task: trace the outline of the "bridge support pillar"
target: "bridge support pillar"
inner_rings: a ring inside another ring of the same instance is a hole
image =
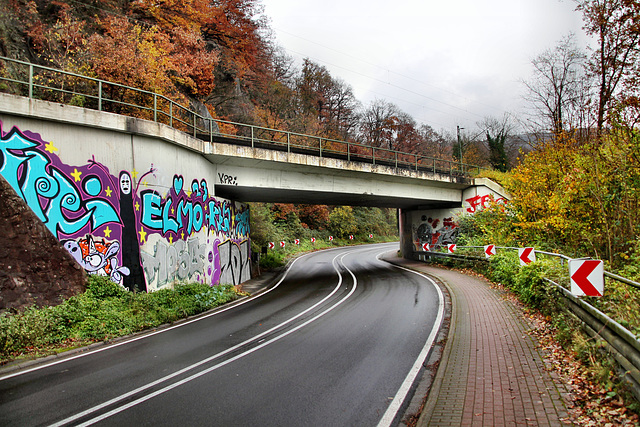
[[[463,191],[460,205],[447,208],[399,209],[399,221],[400,249],[403,257],[409,259],[419,259],[425,256],[428,251],[444,251],[449,244],[457,243],[459,230],[458,225],[460,217],[464,215],[470,215],[484,209],[494,203],[503,204],[511,197],[501,186],[487,179],[477,178],[474,186],[471,186]]]

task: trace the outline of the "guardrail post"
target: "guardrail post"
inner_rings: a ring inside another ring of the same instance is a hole
[[[29,66],[29,77],[28,94],[29,98],[33,98],[33,66],[31,63]]]
[[[210,134],[210,143],[213,144],[213,120],[212,118],[208,118],[209,122]]]
[[[287,132],[287,152],[290,153],[290,134],[291,133]]]
[[[322,158],[322,139],[323,138],[319,137],[319,157]]]
[[[351,145],[348,141],[347,146],[347,153],[348,161],[350,161],[350,145]]]
[[[251,145],[252,149],[255,148],[254,143],[254,137],[255,139],[254,132],[254,126],[252,126],[250,127],[251,131]]]
[[[398,154],[399,153],[395,152],[395,167],[397,170],[398,166]]]
[[[435,175],[436,171],[436,160],[434,157],[433,162],[433,172]]]
[[[416,171],[418,171],[418,157],[419,156],[415,155],[415,159]]]
[[[377,164],[375,162],[375,149],[376,148],[372,147],[372,163],[373,165]]]
[[[193,113],[193,136],[196,137],[197,127],[197,118],[196,113]]]
[[[170,110],[169,115],[170,121],[169,126],[172,127],[173,127],[173,113],[172,115],[173,109],[173,101],[171,100],[169,100],[170,104]]]
[[[158,94],[154,93],[154,100],[153,104],[154,114],[154,122],[157,122],[157,95]]]
[[[99,81],[98,84],[98,110],[101,111],[102,111],[102,81]]]

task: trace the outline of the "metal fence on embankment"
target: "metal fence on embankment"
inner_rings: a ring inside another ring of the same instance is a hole
[[[582,328],[592,339],[597,340],[609,351],[624,372],[624,376],[634,396],[640,401],[640,341],[636,335],[603,312],[580,298],[573,295],[568,289],[569,278],[568,274],[562,284],[548,278],[544,280],[556,288],[565,302],[564,307],[582,323]],[[485,262],[489,259],[483,256],[454,254],[431,251],[421,251],[416,253],[424,262],[427,257],[447,257],[465,260]],[[633,281],[610,272],[604,270],[604,276],[609,279],[623,283],[640,290],[640,283]],[[562,265],[573,258],[561,254],[535,250],[535,254],[558,258]],[[483,250],[485,247],[475,246],[457,246],[456,250],[464,249]],[[518,250],[518,248],[508,247],[496,247],[497,249],[512,250]]]
[[[206,117],[164,95],[78,74],[0,56],[0,91],[17,95],[124,115],[162,123],[212,143],[217,142],[245,145],[255,148],[263,148],[389,166],[399,169],[424,171],[456,177],[470,177],[470,173],[480,171],[482,167],[454,161],[378,147],[374,147],[360,143],[332,139]]]

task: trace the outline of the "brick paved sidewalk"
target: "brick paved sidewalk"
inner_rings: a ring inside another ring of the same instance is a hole
[[[534,340],[526,331],[530,328],[520,308],[504,297],[504,292],[490,287],[489,283],[482,279],[412,261],[403,261],[398,263],[431,274],[445,283],[451,294],[452,306],[451,325],[442,358],[418,423],[418,427],[435,426],[560,426],[572,423],[562,421],[568,416],[563,395],[567,392],[563,385],[553,379]]]

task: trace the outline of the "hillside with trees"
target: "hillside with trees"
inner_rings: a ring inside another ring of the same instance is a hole
[[[606,260],[610,267],[639,279],[640,243],[640,136],[637,129],[640,119],[640,90],[638,84],[640,65],[640,2],[625,0],[578,0],[577,9],[582,11],[586,30],[595,42],[591,50],[583,51],[577,46],[574,35],[569,35],[552,48],[533,58],[534,77],[525,83],[531,111],[526,120],[536,138],[532,142],[532,149],[514,169],[498,178],[514,197],[508,207],[493,209],[493,215],[476,218],[479,234],[492,237],[496,243],[511,246],[521,244],[565,253],[575,257],[587,256]]]
[[[0,0],[0,55],[85,75],[161,94],[208,117],[393,149],[447,158],[451,157],[451,142],[429,126],[417,124],[414,119],[394,105],[381,100],[364,109],[347,83],[333,77],[325,67],[306,58],[299,68],[273,40],[259,0],[186,1],[112,0]],[[329,218],[335,207],[319,207],[312,217],[305,206],[268,205],[268,214],[277,229],[282,230],[285,223],[291,223],[293,229],[268,237],[274,239],[283,234],[304,235],[300,231],[311,229],[339,235],[340,230],[333,230]],[[395,213],[377,210],[376,215],[391,222],[384,226],[373,224],[363,225],[364,210],[356,207],[355,212],[363,231],[397,235]],[[6,75],[12,71],[0,65],[0,72]],[[257,235],[257,248],[266,242]],[[263,210],[264,206],[255,206],[254,211]]]
[[[394,104],[380,98],[365,106],[355,98],[351,85],[331,75],[327,68],[307,58],[299,65],[276,43],[259,0],[0,0],[0,54],[159,93],[214,118],[297,132],[485,166],[505,174],[498,178],[515,197],[493,229],[484,224],[486,234],[503,236],[505,240],[527,242],[581,256],[603,257],[614,267],[638,258],[639,193],[637,124],[640,119],[638,72],[640,65],[640,4],[630,0],[576,0],[576,7],[583,15],[585,31],[593,38],[592,50],[582,51],[571,34],[532,60],[533,77],[524,83],[529,111],[520,117],[508,113],[499,118],[489,117],[477,123],[477,128],[455,135],[421,124]],[[274,236],[313,229],[337,234],[328,219],[335,208],[285,205],[262,205],[254,207],[278,229]],[[372,217],[359,208],[353,210],[355,216]],[[394,215],[381,211],[375,214],[390,219]],[[5,75],[12,70],[0,68]]]

